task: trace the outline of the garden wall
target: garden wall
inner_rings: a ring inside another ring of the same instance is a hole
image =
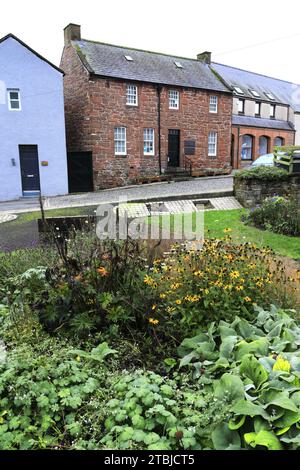
[[[244,207],[249,208],[254,207],[262,203],[265,198],[275,196],[289,196],[295,199],[300,207],[300,175],[288,175],[287,179],[281,180],[267,181],[255,178],[247,179],[234,177],[234,194],[237,199]]]

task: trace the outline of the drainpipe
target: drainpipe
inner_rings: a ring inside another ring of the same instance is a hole
[[[241,168],[240,167],[240,127],[238,127],[237,144],[237,169]]]
[[[162,172],[161,151],[161,98],[162,86],[160,85],[157,86],[158,106],[158,147],[159,167],[159,173],[161,176]]]

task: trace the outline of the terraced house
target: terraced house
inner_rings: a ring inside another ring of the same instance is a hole
[[[212,70],[208,63],[209,55],[201,54],[194,60],[100,43],[81,38],[81,27],[71,24],[64,29],[65,43],[61,64],[65,73],[64,84],[70,191],[83,191],[124,185],[146,180],[170,173],[199,175],[214,171],[225,172],[231,169],[231,142],[232,92]]]
[[[238,168],[247,165],[262,155],[273,152],[274,146],[291,145],[300,145],[300,87],[292,83],[217,63],[211,63],[213,68],[233,90],[234,95],[233,99],[232,138],[231,154],[233,167]]]

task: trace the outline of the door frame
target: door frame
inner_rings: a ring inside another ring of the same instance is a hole
[[[39,152],[38,145],[36,144],[19,144],[18,147],[19,151],[20,173],[21,182],[22,194],[24,196],[36,196],[41,194],[41,181],[40,177],[39,158]],[[22,150],[25,148],[29,148],[33,149],[36,153],[37,173],[38,185],[38,189],[36,189],[28,190],[24,189],[24,184],[22,170],[23,165],[22,158]]]
[[[175,168],[180,168],[181,163],[180,159],[181,151],[181,133],[180,129],[168,129],[168,167]],[[173,131],[173,135],[177,135],[178,139],[178,156],[176,164],[175,164],[169,160],[170,148],[170,134],[171,136]]]

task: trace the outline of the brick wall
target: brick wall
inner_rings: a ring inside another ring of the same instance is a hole
[[[138,107],[126,106],[126,81],[89,76],[72,46],[67,46],[64,50],[61,66],[65,73],[65,98],[68,151],[93,151],[93,161],[95,189],[99,189],[135,183],[140,177],[159,175],[158,140],[158,98],[156,86],[149,84],[138,84]],[[162,169],[167,168],[168,129],[179,129],[181,142],[180,159],[182,168],[184,164],[184,140],[196,140],[196,155],[192,157],[194,175],[200,174],[203,169],[212,168],[229,168],[231,160],[230,155],[232,103],[232,95],[214,92],[177,88],[180,92],[180,110],[169,110],[168,91],[177,87],[163,87],[161,94],[161,153]],[[114,127],[127,127],[127,156],[115,156],[114,151]],[[153,128],[155,132],[155,156],[143,156],[143,128]],[[216,131],[218,135],[218,157],[208,157],[208,131]],[[211,94],[219,96],[218,114],[209,113],[209,98]]]
[[[259,140],[261,136],[265,136],[269,138],[269,144],[268,153],[273,153],[274,141],[275,137],[280,137],[284,139],[284,145],[294,145],[295,131],[286,131],[267,128],[256,128],[240,127],[239,156],[238,153],[238,128],[234,126],[232,129],[232,131],[234,138],[234,148],[232,149],[233,155],[233,168],[241,168],[252,163],[248,160],[241,160],[240,156],[241,152],[242,144],[242,135],[250,135],[254,137],[253,144],[253,161],[257,159],[260,156],[259,151]]]

